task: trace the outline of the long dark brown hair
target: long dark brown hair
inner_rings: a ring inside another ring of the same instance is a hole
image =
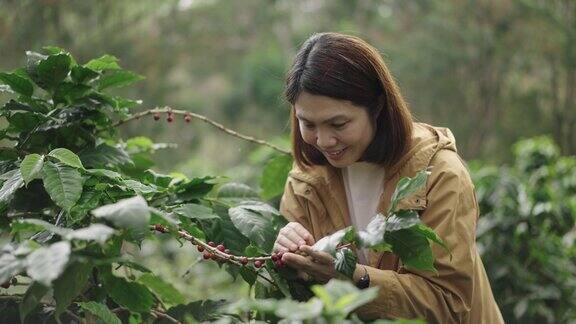
[[[313,35],[305,41],[299,50],[286,77],[285,98],[292,105],[291,114],[291,130],[293,155],[298,166],[304,169],[313,165],[328,165],[328,160],[314,147],[303,141],[294,109],[295,103],[302,92],[348,101],[367,110],[376,130],[374,138],[365,151],[362,160],[368,162],[377,163],[389,167],[397,163],[409,147],[413,127],[411,114],[394,80],[382,58],[379,51],[358,37],[335,33],[320,33]]]

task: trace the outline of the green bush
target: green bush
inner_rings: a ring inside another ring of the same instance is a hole
[[[294,272],[272,261],[271,250],[278,231],[286,222],[277,209],[262,200],[278,198],[292,161],[290,156],[273,156],[264,169],[260,192],[242,184],[226,183],[215,177],[188,178],[181,174],[160,174],[152,170],[151,153],[166,147],[144,137],[123,139],[116,134],[118,125],[146,117],[159,121],[167,114],[166,122],[176,123],[175,115],[183,115],[186,123],[193,117],[207,120],[203,116],[168,108],[132,113],[139,102],[109,95],[104,90],[131,84],[143,78],[132,72],[121,69],[116,58],[107,55],[80,65],[66,50],[49,46],[44,54],[28,52],[26,68],[0,73],[1,91],[10,93],[15,97],[0,107],[0,116],[7,121],[0,130],[0,140],[10,145],[0,148],[0,295],[0,322],[89,321],[118,322],[197,321],[221,320],[231,322],[254,319],[276,322],[281,319],[311,321],[321,317],[326,323],[361,322],[350,312],[375,298],[377,288],[361,291],[349,282],[333,280],[324,287],[292,282]],[[183,247],[197,249],[207,259],[215,261],[234,278],[240,278],[252,287],[250,299],[233,304],[228,301],[198,300],[189,302],[170,282],[156,274],[130,255],[129,251],[137,250],[144,240],[156,240],[168,236],[179,241]],[[337,251],[336,245],[342,241],[396,251],[405,264],[419,269],[434,270],[430,241],[443,244],[436,235],[421,223],[414,211],[390,209],[395,213],[388,221],[377,215],[369,233],[356,232],[351,227],[328,239],[323,248],[337,256],[336,267],[349,274],[356,260],[345,246]],[[413,179],[402,179],[391,205],[410,195],[426,182],[427,173],[423,172]],[[415,235],[420,239],[414,251],[402,247],[406,239]],[[386,244],[384,232],[393,235],[394,241]],[[291,299],[304,295],[309,301],[301,303]],[[385,227],[391,221],[395,226]]]
[[[478,226],[478,244],[497,301],[507,323],[565,323],[576,318],[576,247],[574,243],[576,236],[576,156],[560,156],[558,148],[549,137],[540,137],[521,141],[514,145],[515,163],[509,167],[498,167],[475,165],[472,172],[477,191],[481,214]]]

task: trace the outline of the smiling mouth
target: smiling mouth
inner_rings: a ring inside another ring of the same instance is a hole
[[[347,148],[345,148],[340,150],[334,151],[323,151],[325,154],[331,158],[336,158],[340,157]]]

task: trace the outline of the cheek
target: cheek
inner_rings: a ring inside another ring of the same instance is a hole
[[[313,131],[308,130],[301,128],[300,134],[304,141],[305,142],[308,144],[313,145],[315,144],[315,136]]]

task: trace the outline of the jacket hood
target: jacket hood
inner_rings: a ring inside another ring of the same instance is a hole
[[[455,139],[452,133],[448,128],[436,127],[423,123],[414,123],[411,145],[406,154],[394,165],[390,168],[386,169],[386,180],[390,179],[399,173],[403,176],[412,176],[420,170],[427,168],[433,156],[440,150],[445,149],[457,152],[456,143]],[[334,181],[334,177],[339,176],[341,169],[326,165],[309,167],[306,171],[301,170],[295,163],[289,176],[308,183],[315,186],[322,183],[329,185]]]

